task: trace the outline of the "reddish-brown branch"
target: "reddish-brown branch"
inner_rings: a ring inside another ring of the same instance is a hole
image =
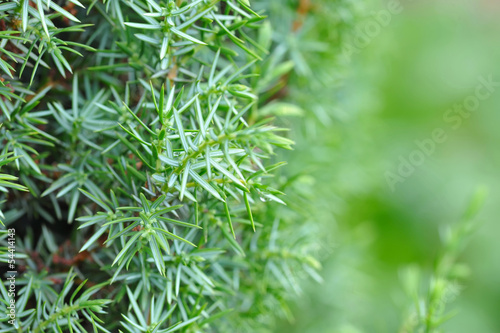
[[[304,22],[305,18],[312,8],[311,0],[299,0],[299,4],[297,10],[297,17],[293,24],[292,30],[295,32],[299,30],[302,26]]]

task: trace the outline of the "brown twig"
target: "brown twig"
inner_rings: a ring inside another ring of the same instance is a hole
[[[304,22],[305,18],[312,8],[311,0],[299,0],[299,4],[297,10],[297,17],[293,24],[292,30],[295,32],[299,30],[302,26]]]

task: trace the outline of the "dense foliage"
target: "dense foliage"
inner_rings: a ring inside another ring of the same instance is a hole
[[[443,5],[444,15],[432,4],[400,1],[376,2],[340,0],[0,0],[0,256],[2,280],[0,287],[0,332],[340,332],[495,332],[498,285],[495,275],[495,228],[490,227],[471,251],[464,252],[467,237],[478,228],[476,216],[484,200],[484,190],[468,200],[479,179],[496,185],[496,157],[497,119],[483,110],[464,120],[461,130],[434,151],[424,165],[391,192],[384,176],[400,153],[407,156],[413,142],[436,125],[445,105],[465,100],[479,75],[496,72],[498,50],[482,45],[497,40],[495,26],[482,19],[492,35],[472,30],[469,7]],[[465,288],[465,295],[460,316],[450,305]],[[478,40],[474,48],[461,46],[465,38]],[[475,302],[467,286],[483,291]],[[456,165],[476,165],[469,174]],[[472,275],[465,262],[484,273]]]
[[[296,279],[303,274],[317,278],[318,263],[310,254],[314,245],[294,213],[286,213],[284,191],[294,180],[272,177],[284,163],[275,158],[275,149],[290,149],[293,143],[282,128],[273,125],[273,116],[294,111],[293,106],[274,101],[283,87],[283,78],[293,67],[273,41],[273,31],[263,9],[253,10],[248,0],[138,1],[17,1],[0,3],[2,83],[0,92],[2,156],[3,223],[7,229],[2,238],[6,249],[15,238],[16,289],[16,315],[14,327],[20,332],[61,331],[195,332],[248,331],[269,327],[276,314],[287,315],[287,300],[299,290]],[[9,292],[2,286],[2,312],[9,313]],[[2,317],[0,332],[13,329],[9,317]],[[12,259],[6,250],[3,261]]]

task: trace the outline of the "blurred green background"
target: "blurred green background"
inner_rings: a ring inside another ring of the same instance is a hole
[[[458,313],[443,325],[443,332],[500,332],[500,227],[497,218],[500,214],[499,172],[500,162],[500,86],[455,128],[443,118],[448,110],[474,93],[480,76],[500,82],[500,2],[492,0],[458,1],[401,1],[402,13],[391,16],[391,21],[350,57],[345,57],[345,47],[353,45],[353,31],[364,28],[380,11],[389,8],[387,2],[313,1],[298,33],[285,37],[297,40],[289,42],[291,58],[303,63],[289,82],[287,100],[305,109],[306,117],[287,119],[293,127],[292,135],[297,143],[296,150],[286,157],[290,162],[288,170],[291,174],[307,170],[314,184],[309,197],[311,216],[320,224],[323,235],[324,284],[310,283],[297,303],[293,305],[294,322],[283,321],[278,332],[399,332],[411,301],[405,296],[400,278],[403,267],[414,264],[422,271],[430,271],[441,246],[441,234],[445,227],[458,223],[477,187],[485,184],[490,194],[477,219],[479,225],[459,259],[470,268],[470,274],[461,283],[461,294],[448,307]],[[417,148],[415,142],[430,138],[435,127],[443,129],[447,137],[414,173],[392,191],[386,180],[386,171],[397,173],[400,155],[406,158]],[[276,1],[269,12],[275,26],[287,17],[280,8],[284,1]]]

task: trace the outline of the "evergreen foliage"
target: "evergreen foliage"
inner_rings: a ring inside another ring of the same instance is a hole
[[[19,332],[69,331],[174,332],[243,332],[269,328],[276,314],[290,316],[287,301],[300,290],[296,279],[303,273],[318,279],[319,262],[310,254],[314,246],[308,232],[291,212],[276,206],[287,204],[283,192],[294,180],[273,177],[284,164],[276,158],[276,149],[291,149],[293,144],[283,128],[272,124],[281,105],[271,102],[283,86],[282,79],[293,67],[273,41],[273,31],[263,9],[256,10],[248,0],[142,0],[70,1],[46,0],[16,0],[0,3],[1,42],[0,135],[2,140],[0,189],[3,193],[2,220],[8,230],[15,229],[17,277],[15,330]],[[1,313],[9,313],[8,291],[2,286]],[[14,328],[8,318],[1,317],[0,331],[8,333]],[[7,230],[1,238],[6,251],[12,233]],[[9,262],[8,252],[1,258]]]
[[[461,223],[442,234],[443,247],[432,268],[417,264],[401,271],[401,286],[388,288],[360,270],[361,262],[378,265],[368,244],[373,232],[353,223],[359,204],[348,203],[369,192],[381,192],[375,172],[380,157],[372,133],[380,130],[380,118],[362,111],[371,108],[369,96],[346,102],[349,66],[343,49],[357,33],[356,25],[370,15],[365,1],[335,0],[13,0],[0,2],[0,260],[2,267],[0,332],[276,332],[280,317],[286,332],[303,332],[303,324],[312,332],[324,325],[333,332],[371,332],[381,318],[400,318],[377,327],[399,327],[400,332],[442,332],[442,324],[453,315],[448,305],[458,294],[469,269],[459,262],[465,239],[474,229],[474,219],[483,199],[482,191],[474,198]],[[335,278],[348,280],[348,289],[341,284],[319,286],[322,296],[337,292],[325,308],[305,291],[302,281],[322,282],[321,262],[337,251]],[[370,286],[396,294],[401,314],[368,313],[366,309],[382,308],[384,304],[370,304]],[[306,323],[294,323],[293,299],[305,294],[313,299],[302,298],[298,308],[307,307],[313,318]],[[14,259],[17,272],[14,298],[5,272]],[[314,319],[335,308],[334,318],[315,326]],[[342,108],[342,103],[367,104],[348,115]],[[286,166],[287,162],[300,159],[300,171]],[[15,299],[15,322],[9,318],[11,299]],[[335,243],[330,237],[329,230],[335,230]],[[296,143],[300,153],[290,152]]]

